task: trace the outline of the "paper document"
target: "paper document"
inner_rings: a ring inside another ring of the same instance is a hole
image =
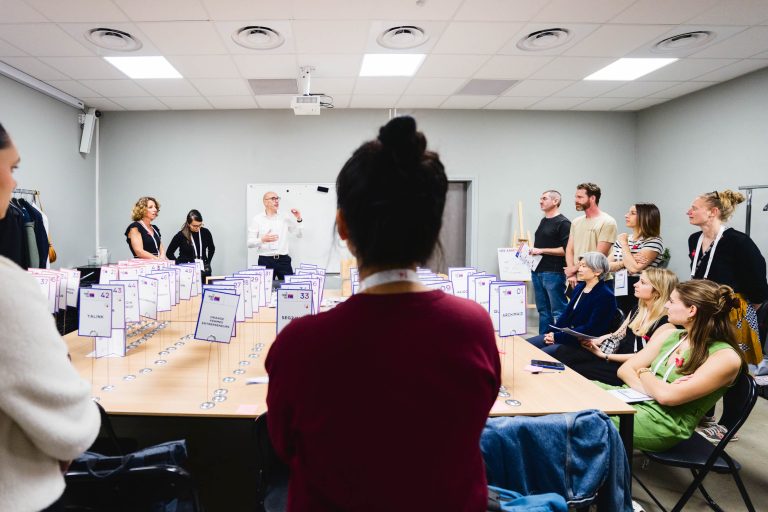
[[[633,403],[646,401],[653,400],[653,397],[650,396],[638,391],[631,388],[623,388],[619,389],[609,390],[607,392],[626,403]]]
[[[594,340],[599,338],[601,336],[593,336],[582,333],[569,328],[560,328],[550,324],[549,327],[557,331],[565,333],[570,335],[579,339],[583,339]]]

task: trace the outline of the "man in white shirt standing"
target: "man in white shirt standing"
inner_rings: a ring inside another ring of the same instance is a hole
[[[264,194],[263,201],[265,208],[264,212],[254,217],[249,227],[247,244],[249,248],[256,248],[258,252],[258,264],[274,270],[274,278],[281,280],[287,275],[293,274],[289,252],[289,234],[298,238],[302,236],[301,222],[303,221],[300,211],[296,209],[291,209],[292,218],[286,215],[280,215],[278,211],[280,198],[275,192],[269,191]]]

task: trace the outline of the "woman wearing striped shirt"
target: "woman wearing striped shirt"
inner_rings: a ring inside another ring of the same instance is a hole
[[[614,244],[612,253],[609,257],[610,271],[615,272],[626,270],[628,275],[627,284],[628,295],[616,297],[618,307],[623,311],[625,315],[629,315],[637,306],[637,299],[631,292],[635,283],[639,280],[641,272],[647,267],[657,267],[662,263],[664,248],[663,241],[660,236],[660,213],[656,205],[649,203],[638,203],[631,206],[625,217],[626,226],[633,229],[632,234],[624,233],[619,234]]]

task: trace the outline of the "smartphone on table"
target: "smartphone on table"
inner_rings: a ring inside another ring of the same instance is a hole
[[[565,364],[555,361],[538,360],[534,359],[530,361],[532,366],[550,369],[561,370],[565,370]]]

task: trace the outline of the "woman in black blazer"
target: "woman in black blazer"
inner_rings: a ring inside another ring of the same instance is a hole
[[[591,336],[599,336],[609,333],[616,312],[617,306],[613,291],[604,281],[609,271],[608,259],[600,252],[587,252],[580,257],[577,273],[580,283],[575,287],[571,300],[562,316],[556,321],[555,326],[562,328],[566,327],[583,334]],[[529,338],[528,341],[549,354],[553,354],[560,344],[580,347],[580,339],[565,333],[551,329],[547,333]]]
[[[166,257],[179,263],[192,263],[197,259],[202,259],[204,264],[204,276],[211,276],[211,261],[215,251],[215,247],[213,241],[210,231],[203,226],[203,220],[199,211],[193,208],[187,215],[186,221],[179,232],[175,234],[166,252]],[[175,256],[178,249],[179,255]]]

